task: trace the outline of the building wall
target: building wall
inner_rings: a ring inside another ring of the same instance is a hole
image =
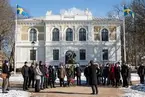
[[[107,62],[114,62],[121,61],[121,49],[120,30],[120,26],[119,24],[111,23],[113,24],[108,24],[108,22],[102,23],[97,22],[93,23],[93,19],[92,21],[83,20],[85,21],[74,20],[76,21],[70,20],[72,21],[59,21],[59,19],[56,21],[45,21],[45,23],[39,23],[41,22],[34,23],[37,21],[28,20],[29,23],[25,22],[26,23],[19,23],[18,28],[18,32],[16,33],[17,37],[16,46],[16,68],[21,68],[26,60],[30,65],[32,61],[31,59],[30,61],[30,50],[32,49],[33,45],[36,50],[36,62],[40,61],[40,60],[47,64],[57,65],[61,62],[65,62],[65,55],[68,50],[71,50],[75,52],[77,56],[76,57],[76,61],[80,63],[82,65],[87,65],[90,60],[94,60],[96,62],[102,63],[106,63],[106,61],[102,61],[102,50],[104,49],[108,49],[109,51],[109,59]],[[29,32],[31,28],[36,28],[38,33],[37,32],[38,41],[36,41],[34,46],[33,44],[32,46],[29,35]],[[65,41],[65,32],[67,28],[72,28],[74,33],[73,35],[75,36],[71,42]],[[52,31],[54,28],[58,28],[60,32],[60,40],[61,41],[57,42],[52,41]],[[87,41],[81,42],[79,40],[79,29],[81,28],[85,28],[87,32]],[[105,28],[109,30],[109,41],[105,42],[101,41],[101,31],[104,27]],[[79,50],[81,49],[86,49],[86,60],[82,61],[79,58]],[[53,49],[59,49],[59,60],[54,62],[53,57]],[[100,40],[94,40],[94,34],[97,33],[100,38]]]

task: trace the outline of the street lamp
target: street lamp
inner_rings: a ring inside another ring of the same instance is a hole
[[[35,41],[33,41],[31,42],[32,46],[32,53],[33,57],[32,55],[33,59],[32,57],[33,63],[34,65],[34,59],[35,61],[34,57],[35,57],[34,53],[34,49]]]

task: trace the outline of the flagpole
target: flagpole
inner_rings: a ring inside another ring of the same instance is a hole
[[[124,63],[126,63],[126,39],[125,35],[126,37],[125,32],[125,15],[123,18],[123,47],[124,51],[123,49],[124,53]]]
[[[16,44],[17,36],[17,30],[18,32],[17,27],[17,23],[18,25],[17,20],[18,22],[17,18],[18,19],[17,15],[17,11],[16,9],[16,13],[15,24],[15,61],[14,65],[15,63],[14,70],[14,74],[16,74],[16,67],[17,69],[16,61],[17,57],[16,56],[16,50],[17,52],[16,48]],[[17,8],[17,3],[16,6]]]

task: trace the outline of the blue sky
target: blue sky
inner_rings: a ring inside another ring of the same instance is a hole
[[[121,4],[123,0],[10,0],[11,5],[14,7],[17,5],[15,4],[17,4],[29,11],[30,15],[35,17],[44,16],[45,16],[45,15],[48,10],[53,10],[51,11],[55,14],[59,14],[60,10],[63,9],[69,9],[73,7],[75,7],[79,9],[83,10],[87,8],[92,12],[94,16],[103,17],[101,16],[106,16],[108,11],[112,10],[114,5]],[[128,3],[132,0],[126,0],[126,3]]]

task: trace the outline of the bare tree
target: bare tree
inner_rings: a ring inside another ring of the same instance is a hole
[[[9,1],[10,0],[0,0],[0,49],[6,56],[8,60],[10,58],[12,54],[8,54],[11,53],[13,50],[12,51],[13,47],[14,46],[10,46],[14,44],[14,32],[15,28],[14,30],[15,26],[15,16],[13,8],[10,6]]]
[[[145,0],[134,0],[128,5],[126,5],[130,7],[135,14],[135,18],[131,18],[131,16],[127,16],[126,19],[125,26],[126,33],[125,37],[126,35],[126,48],[127,62],[134,65],[138,65],[139,62],[141,62],[141,59],[144,55],[145,57],[145,13],[144,15],[145,11]],[[123,13],[123,6],[118,5],[114,5],[116,6],[113,6],[114,10],[109,12],[108,16],[111,17],[117,16],[121,19],[122,19]],[[122,38],[121,40],[123,41]],[[123,52],[122,53],[123,55]]]

